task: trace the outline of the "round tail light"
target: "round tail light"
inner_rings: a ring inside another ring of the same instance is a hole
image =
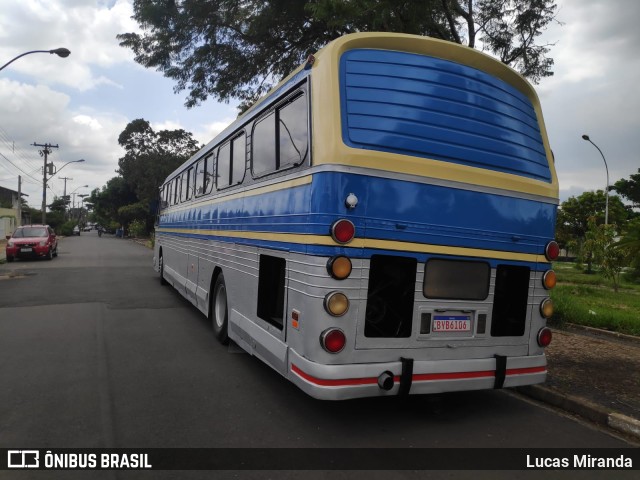
[[[338,353],[343,350],[346,343],[346,338],[344,333],[342,330],[335,328],[331,328],[323,332],[320,337],[320,342],[323,349],[330,353]]]
[[[354,238],[355,234],[355,228],[354,224],[350,221],[345,219],[341,219],[333,223],[331,227],[331,235],[334,240],[338,243],[343,244],[349,243]]]
[[[553,270],[549,270],[544,273],[544,274],[542,279],[544,288],[548,290],[552,289],[556,286],[557,280],[556,274]]]
[[[349,307],[349,301],[345,294],[341,292],[331,292],[325,297],[324,306],[326,311],[332,316],[337,317],[344,315],[348,311]]]
[[[547,327],[543,327],[545,328],[540,329],[537,336],[537,341],[540,347],[547,347],[551,342],[552,338],[552,334],[551,330]]]
[[[551,241],[546,245],[545,250],[545,254],[546,258],[550,261],[556,260],[559,256],[560,250],[558,243],[555,241]]]
[[[349,258],[344,256],[338,256],[330,258],[327,264],[327,269],[332,278],[339,280],[343,280],[349,277],[351,273],[352,269],[352,264]]]
[[[540,312],[543,317],[548,319],[549,318],[553,315],[554,308],[552,300],[549,298],[547,298],[541,302],[540,307]]]

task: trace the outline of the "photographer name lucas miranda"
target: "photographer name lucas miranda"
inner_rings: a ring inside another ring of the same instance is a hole
[[[595,457],[587,454],[585,455],[573,455],[573,457],[539,457],[528,455],[526,457],[527,462],[526,467],[536,469],[562,469],[566,468],[581,469],[633,469],[633,459],[622,455],[611,457]]]

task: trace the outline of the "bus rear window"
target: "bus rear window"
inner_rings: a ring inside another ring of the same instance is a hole
[[[423,290],[424,296],[428,298],[437,299],[482,300],[486,299],[489,293],[490,275],[490,267],[488,263],[439,259],[431,259],[426,263]]]

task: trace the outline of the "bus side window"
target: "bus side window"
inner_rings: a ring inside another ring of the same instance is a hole
[[[276,153],[275,134],[276,130],[275,119],[275,113],[271,113],[256,123],[253,130],[252,139],[252,171],[254,176],[258,177],[270,172],[276,171],[277,167],[276,158]]]
[[[195,172],[194,190],[195,196],[200,196],[204,194],[205,165],[206,159],[201,159],[196,163]]]
[[[220,189],[229,186],[230,184],[231,164],[230,166],[231,158],[231,146],[230,142],[228,142],[221,147],[218,152],[217,161],[217,188]]]
[[[215,178],[214,173],[216,156],[214,152],[205,158],[206,166],[204,167],[205,171],[204,188],[204,193],[208,194],[212,192],[215,182]]]
[[[279,156],[278,169],[299,165],[306,158],[308,146],[307,119],[307,108],[305,95],[301,95],[278,111],[279,135]]]
[[[246,137],[243,131],[243,133],[232,141],[232,177],[231,184],[238,184],[243,181],[246,169]]]
[[[180,200],[180,188],[181,184],[179,176],[174,178],[173,183],[174,181],[174,186],[173,199],[172,204],[178,204]]]
[[[185,172],[183,172],[182,177],[182,181],[180,201],[184,202],[190,199],[191,197],[190,182],[192,174],[192,169],[190,169]]]

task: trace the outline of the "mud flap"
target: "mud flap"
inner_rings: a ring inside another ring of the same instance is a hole
[[[414,360],[406,358],[401,358],[402,366],[402,371],[400,379],[400,384],[398,392],[398,396],[406,396],[409,394],[412,383],[413,369],[413,364]]]
[[[507,356],[495,355],[496,363],[494,389],[499,389],[503,388],[506,376],[506,372]]]

